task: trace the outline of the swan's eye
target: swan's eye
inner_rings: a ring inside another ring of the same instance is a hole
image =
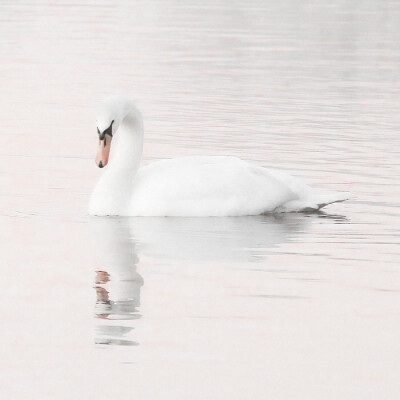
[[[102,141],[105,137],[106,132],[105,130],[102,134],[98,128],[97,129],[99,137],[99,140]]]

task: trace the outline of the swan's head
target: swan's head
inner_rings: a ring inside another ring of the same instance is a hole
[[[103,168],[108,163],[112,139],[117,132],[122,122],[128,113],[133,104],[126,96],[112,96],[105,99],[101,106],[96,120],[97,124],[97,132],[99,139],[99,145],[96,160],[98,167]]]

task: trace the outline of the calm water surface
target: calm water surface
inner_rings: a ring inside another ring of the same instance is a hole
[[[400,3],[395,1],[191,1],[26,1],[2,1],[1,26],[0,172],[1,350],[1,397],[8,399],[283,399],[399,399],[400,278],[399,274],[400,246],[400,133]],[[143,164],[159,159],[198,154],[235,155],[254,162],[287,171],[322,189],[353,192],[353,200],[331,206],[321,215],[290,215],[236,218],[90,218],[86,212],[89,195],[101,172],[93,162],[96,147],[95,108],[104,96],[116,93],[133,94],[145,117],[146,139]]]

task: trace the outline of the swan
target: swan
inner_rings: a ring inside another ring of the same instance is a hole
[[[112,96],[105,99],[101,106],[97,120],[97,130],[99,141],[96,162],[97,166],[102,168],[109,164],[95,187],[90,199],[89,214],[100,216],[180,216],[184,217],[237,216],[259,215],[267,213],[300,212],[318,210],[330,203],[345,201],[349,198],[349,193],[320,193],[298,179],[278,170],[261,167],[231,156],[192,156],[158,161],[139,168],[142,155],[144,131],[142,114],[127,96]]]

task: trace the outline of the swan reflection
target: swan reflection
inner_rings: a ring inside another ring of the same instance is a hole
[[[125,223],[129,225],[132,236],[136,242],[138,253],[165,260],[186,259],[184,260],[230,263],[247,262],[257,262],[263,260],[270,250],[290,241],[305,231],[311,222],[309,218],[303,214],[278,214],[276,215],[267,215],[240,217],[182,218],[172,217],[162,218],[127,218]]]
[[[96,242],[100,253],[101,269],[96,271],[95,282],[96,299],[95,310],[95,317],[103,321],[97,325],[95,343],[100,344],[133,345],[138,344],[123,337],[134,329],[130,326],[129,321],[141,318],[138,308],[140,304],[140,291],[143,284],[143,279],[137,271],[137,264],[139,259],[135,251],[135,243],[130,239],[129,226],[123,219],[109,218],[96,218],[91,221]]]
[[[91,219],[95,240],[100,253],[100,263],[96,272],[95,284],[96,298],[95,315],[98,321],[95,343],[102,344],[133,345],[138,344],[124,337],[134,329],[135,320],[142,318],[139,311],[141,290],[143,283],[143,278],[137,271],[140,256],[149,256],[154,262],[158,261],[188,259],[187,268],[190,268],[190,263],[202,262],[235,263],[261,262],[272,249],[290,241],[303,233],[311,222],[305,215],[285,214],[286,215],[221,218],[162,218],[96,217]]]

